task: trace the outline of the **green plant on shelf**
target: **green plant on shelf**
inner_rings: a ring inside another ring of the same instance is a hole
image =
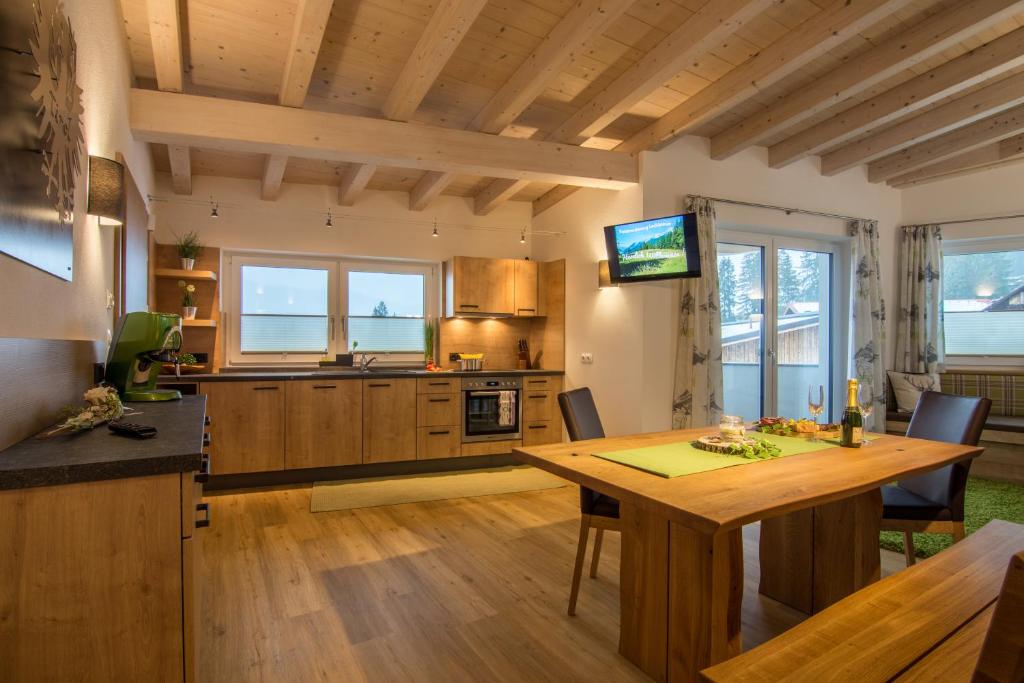
[[[200,241],[198,236],[193,230],[181,236],[176,236],[175,246],[180,259],[196,259],[203,252],[203,246]]]
[[[182,292],[182,307],[188,308],[196,306],[196,287],[192,284],[187,284],[184,280],[179,280],[178,285]]]

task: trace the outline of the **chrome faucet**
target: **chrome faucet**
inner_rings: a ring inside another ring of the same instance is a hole
[[[367,353],[362,353],[360,361],[360,371],[364,372],[368,371],[370,366],[373,362],[377,360],[376,356],[367,359]]]

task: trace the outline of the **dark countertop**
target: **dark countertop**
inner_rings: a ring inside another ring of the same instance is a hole
[[[47,486],[199,470],[201,464],[206,396],[187,396],[179,401],[129,403],[125,406],[140,412],[123,417],[124,421],[157,427],[158,435],[151,439],[141,440],[112,434],[104,424],[88,432],[66,434],[44,439],[31,437],[0,452],[0,490]]]
[[[481,371],[462,372],[458,371],[430,372],[423,370],[390,372],[384,369],[371,372],[363,372],[331,368],[318,370],[312,369],[261,369],[250,371],[230,371],[218,373],[184,374],[179,378],[172,375],[160,375],[159,384],[191,382],[232,381],[280,381],[300,379],[372,379],[427,378],[501,376],[563,376],[564,370],[503,370],[485,369]]]

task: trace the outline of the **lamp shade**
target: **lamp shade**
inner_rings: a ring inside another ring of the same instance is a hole
[[[95,156],[89,156],[89,176],[87,214],[111,220],[119,225],[124,223],[126,208],[124,177],[124,168],[122,164],[113,160]]]
[[[598,263],[598,288],[618,287],[618,284],[612,282],[611,280],[608,260],[600,260]]]

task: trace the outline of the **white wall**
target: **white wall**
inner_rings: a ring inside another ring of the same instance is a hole
[[[105,340],[111,325],[111,315],[106,306],[106,294],[112,283],[113,242],[110,230],[98,228],[94,219],[87,220],[85,213],[87,190],[87,156],[83,155],[75,196],[73,281],[66,282],[2,254],[0,262],[0,337],[88,340]],[[64,6],[76,36],[78,51],[78,83],[83,91],[85,146],[87,154],[113,158],[118,151],[123,155],[141,193],[145,195],[153,186],[152,161],[147,147],[132,140],[128,123],[127,95],[131,82],[130,61],[118,0],[65,0]]]
[[[903,224],[918,224],[955,219],[1020,214],[1024,213],[1024,164],[1011,165],[908,188],[903,191]],[[943,226],[943,238],[949,240],[988,237],[1024,237],[1024,218]]]
[[[602,225],[680,212],[685,195],[691,193],[878,219],[882,237],[880,246],[886,299],[891,309],[895,294],[895,229],[901,218],[900,193],[882,185],[868,184],[862,168],[829,178],[820,175],[816,159],[808,159],[778,170],[767,167],[767,151],[757,147],[720,162],[710,160],[705,138],[684,137],[661,151],[643,154],[641,188],[617,194],[593,189],[580,191],[534,220],[535,228],[569,230],[569,237],[537,241],[536,259],[567,257],[567,374],[569,386],[591,385],[611,434],[669,428],[674,365],[677,285],[672,283],[634,285],[611,290],[596,289],[596,261],[605,257]],[[844,222],[767,210],[720,205],[718,214],[720,227],[808,236],[846,241]],[[580,351],[594,352],[593,366],[580,364]],[[894,328],[889,326],[890,348]]]
[[[397,192],[366,192],[353,207],[338,207],[336,187],[293,184],[284,184],[278,201],[261,201],[258,181],[200,176],[193,177],[193,196],[186,198],[173,194],[168,174],[157,175],[157,199],[153,203],[156,220],[156,238],[159,243],[173,243],[175,236],[194,230],[205,244],[226,249],[246,249],[302,253],[370,257],[383,257],[441,261],[454,255],[508,257],[513,258],[529,256],[531,244],[520,244],[520,229],[531,226],[531,205],[520,202],[507,203],[485,218],[473,215],[471,199],[442,196],[425,212],[412,212],[407,209],[408,194]],[[219,217],[212,220],[207,200],[212,195],[219,204]],[[440,237],[433,239],[431,221],[438,220]],[[454,226],[501,227],[501,232]],[[331,208],[333,228],[325,227],[327,209]]]

